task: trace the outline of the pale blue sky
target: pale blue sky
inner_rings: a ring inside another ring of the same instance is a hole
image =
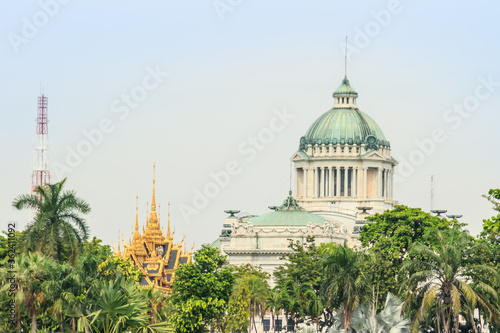
[[[2,223],[18,220],[22,228],[28,215],[11,210],[12,197],[29,191],[34,152],[36,103],[41,81],[48,83],[50,147],[51,163],[65,165],[68,152],[86,140],[83,130],[92,131],[106,118],[112,128],[80,163],[62,176],[68,176],[68,188],[73,189],[94,208],[87,220],[93,235],[115,244],[119,228],[128,236],[135,219],[135,195],[139,195],[141,224],[145,220],[146,202],[151,200],[152,163],[157,164],[157,202],[161,204],[162,225],[166,222],[167,202],[172,203],[172,221],[179,235],[185,233],[189,242],[204,243],[213,241],[220,232],[227,208],[258,214],[266,212],[269,205],[279,204],[288,193],[289,161],[310,124],[333,105],[331,94],[341,82],[344,69],[342,46],[346,34],[355,50],[348,59],[348,76],[353,87],[358,91],[360,108],[376,120],[391,143],[393,156],[402,162],[420,149],[415,142],[430,138],[434,129],[441,129],[447,138],[395,187],[395,199],[410,206],[430,209],[429,178],[435,174],[435,206],[463,216],[473,233],[480,232],[482,220],[494,214],[488,202],[480,196],[499,186],[497,142],[500,119],[500,86],[485,87],[481,80],[500,82],[499,3],[492,1],[354,1],[188,1],[93,1],[63,0],[46,23],[41,5],[52,1],[4,1],[0,3],[0,55],[1,65],[0,96],[2,149],[0,207]],[[193,192],[211,182],[210,172],[219,172],[232,160],[238,161],[241,171],[197,214],[185,219],[179,207],[192,206]],[[276,109],[295,116],[250,162],[237,148],[268,126]],[[145,79],[149,86],[156,85],[123,120],[121,95],[140,91]],[[454,105],[473,100],[477,89],[487,94],[467,117],[447,113]],[[169,75],[158,78],[159,84],[146,78],[154,69]],[[39,28],[28,36],[26,26],[37,20]],[[225,4],[232,9],[219,14],[213,4]],[[369,31],[368,43],[362,44],[360,31]],[[11,39],[23,37],[23,42],[16,45]]]

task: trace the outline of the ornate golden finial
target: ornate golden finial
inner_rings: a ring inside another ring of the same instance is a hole
[[[126,247],[126,242],[123,236],[123,235],[122,233],[122,238],[124,249],[125,251]]]
[[[113,252],[114,252],[116,256],[117,254],[117,253],[116,249],[113,244],[113,242],[111,242],[111,247],[113,248]]]
[[[138,217],[138,195],[136,195],[136,216],[135,229],[138,233],[139,230]]]
[[[148,226],[149,222],[149,217],[148,219],[149,215],[149,202],[147,202],[147,207],[146,222],[146,227]]]
[[[151,207],[151,211],[156,211],[155,191],[155,164],[153,164],[153,193]]]
[[[187,241],[184,241],[184,254],[187,254]],[[183,241],[185,239],[185,235],[184,234]]]
[[[118,250],[120,253],[120,229],[118,232]]]
[[[195,242],[193,242],[193,245],[189,252],[189,254],[192,254],[193,250],[195,246]]]
[[[185,238],[185,234],[183,234],[183,237],[180,243],[179,242],[179,246],[181,247],[182,250],[182,243],[184,242]]]
[[[172,233],[172,238],[175,233],[175,229],[176,231],[175,227],[176,229],[175,225]]]
[[[158,225],[160,228],[160,204],[158,204]]]
[[[155,190],[155,164],[153,164],[153,191],[151,207],[151,211],[149,215],[149,223],[157,223],[158,221],[158,219],[156,211],[156,207]]]
[[[171,236],[170,229],[170,202],[168,202],[168,221],[167,236],[169,237]]]

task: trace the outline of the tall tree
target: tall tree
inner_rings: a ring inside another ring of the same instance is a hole
[[[247,287],[249,291],[249,301],[251,317],[251,321],[253,325],[255,332],[257,333],[257,328],[256,324],[255,317],[258,316],[262,319],[269,293],[269,287],[266,281],[260,277],[250,274],[243,277],[242,281]]]
[[[367,218],[369,223],[363,227],[360,236],[360,240],[363,247],[367,249],[376,259],[376,264],[370,266],[378,271],[378,274],[369,269],[372,274],[372,281],[378,290],[378,299],[379,309],[384,303],[388,292],[398,295],[398,275],[404,261],[408,259],[409,248],[416,242],[420,242],[424,244],[430,245],[431,239],[425,235],[434,234],[438,230],[445,230],[449,228],[451,222],[446,219],[433,216],[423,211],[419,208],[412,208],[402,205],[396,205],[393,210],[388,210],[381,214],[376,214]]]
[[[230,267],[224,266],[226,263],[226,258],[222,255],[218,249],[212,248],[208,245],[202,245],[204,246],[193,254],[194,262],[182,265],[176,270],[176,276],[172,286],[172,293],[171,298],[175,313],[171,316],[176,332],[205,332],[209,325],[219,326],[218,328],[224,331],[226,321],[227,309],[234,282],[234,277]]]
[[[418,242],[412,246],[409,253],[414,259],[404,263],[401,269],[403,273],[409,273],[408,278],[401,285],[401,290],[410,290],[405,304],[406,308],[415,297],[420,297],[420,307],[412,323],[412,332],[418,332],[420,324],[428,314],[433,304],[436,304],[437,318],[437,327],[445,333],[450,333],[453,325],[456,333],[458,333],[458,315],[466,306],[471,309],[480,308],[493,320],[499,320],[500,311],[487,299],[499,300],[497,293],[491,286],[488,276],[496,276],[497,272],[492,266],[479,263],[473,253],[477,252],[477,247],[484,247],[484,244],[474,244],[472,237],[458,226],[454,226],[451,230],[437,231],[432,246],[423,244]]]
[[[16,287],[16,302],[23,302],[31,319],[32,333],[36,333],[38,328],[37,316],[46,310],[47,300],[45,285],[56,268],[56,264],[53,260],[38,253],[20,255],[16,258],[15,269],[14,283]],[[3,272],[7,268],[3,268],[1,273],[2,277],[8,276],[8,272]]]
[[[325,305],[331,309],[342,309],[341,318],[342,323],[341,327],[347,332],[351,323],[351,315],[355,308],[363,301],[367,294],[366,279],[363,272],[362,267],[363,254],[348,247],[346,243],[342,245],[330,243],[326,249],[323,263],[325,274],[322,289],[322,294],[325,301]]]
[[[75,191],[62,191],[66,180],[65,178],[61,182],[38,187],[36,193],[31,195],[21,195],[15,198],[12,204],[14,208],[19,210],[26,209],[33,209],[37,211],[33,221],[29,223],[20,240],[22,243],[22,248],[25,253],[37,251],[49,256],[58,261],[67,261],[74,263],[79,252],[82,250],[83,242],[87,239],[89,230],[87,224],[80,214],[87,214],[91,210],[89,204],[83,200],[77,197]]]

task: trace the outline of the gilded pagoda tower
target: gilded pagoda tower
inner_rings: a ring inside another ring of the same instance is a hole
[[[127,244],[124,239],[124,249],[121,251],[119,242],[115,255],[130,261],[143,272],[144,276],[140,284],[143,288],[153,286],[157,289],[167,293],[171,293],[171,286],[175,277],[175,271],[179,265],[192,262],[192,247],[190,251],[186,250],[185,236],[179,244],[174,242],[175,227],[171,233],[170,222],[170,202],[168,209],[167,233],[160,226],[160,217],[157,211],[155,193],[155,167],[153,164],[153,189],[151,205],[151,210],[148,215],[146,220],[146,224],[141,235],[139,228],[138,207],[138,197],[136,197],[136,216],[135,227],[132,237]]]

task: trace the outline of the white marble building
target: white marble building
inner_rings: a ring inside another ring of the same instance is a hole
[[[393,199],[393,177],[396,160],[391,157],[391,148],[382,131],[375,121],[356,106],[357,93],[350,85],[346,76],[334,94],[334,106],[315,121],[300,140],[299,150],[291,156],[295,173],[295,196],[289,195],[280,207],[268,207],[273,211],[259,216],[236,216],[240,211],[225,211],[231,215],[225,221],[220,237],[212,244],[228,255],[228,263],[237,265],[249,263],[261,267],[271,274],[281,262],[279,258],[290,250],[288,246],[290,240],[304,240],[308,236],[314,236],[317,244],[328,242],[347,242],[351,245],[355,245],[366,216],[392,208],[395,203]]]

